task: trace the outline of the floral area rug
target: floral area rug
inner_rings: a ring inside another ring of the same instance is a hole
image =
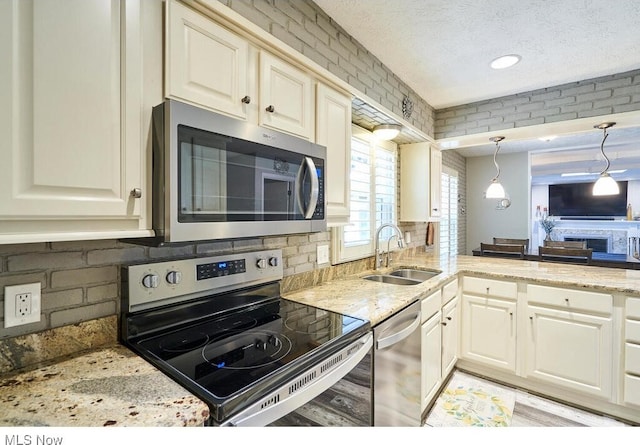
[[[483,427],[505,427],[510,425],[516,396],[515,391],[486,381],[477,379],[472,376],[456,372],[445,389],[440,395],[425,422],[425,426],[442,427],[474,426]]]

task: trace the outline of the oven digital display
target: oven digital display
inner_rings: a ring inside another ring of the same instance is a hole
[[[246,272],[246,264],[244,258],[239,260],[225,261],[213,262],[215,263],[200,264],[196,266],[196,274],[197,280],[201,280],[218,277],[231,275]]]

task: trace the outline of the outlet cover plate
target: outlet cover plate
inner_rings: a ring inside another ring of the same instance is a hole
[[[329,262],[329,245],[318,245],[317,248],[317,263],[320,264],[325,264]]]
[[[41,282],[10,286],[5,286],[4,291],[4,327],[7,328],[30,323],[40,322],[41,318]],[[17,303],[18,295],[27,294],[30,302],[30,312],[20,316],[19,312],[26,312],[24,311],[18,311]]]

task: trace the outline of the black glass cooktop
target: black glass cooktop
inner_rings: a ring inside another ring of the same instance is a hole
[[[132,347],[181,383],[185,384],[210,404],[222,403],[227,399],[259,383],[275,384],[299,373],[311,364],[312,356],[314,363],[352,341],[370,328],[368,322],[362,320],[279,298],[254,303],[240,310],[230,311],[198,321],[193,321],[167,331],[128,342]]]

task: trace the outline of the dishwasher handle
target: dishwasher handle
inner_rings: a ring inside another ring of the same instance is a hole
[[[378,339],[376,343],[376,349],[379,350],[385,349],[394,345],[395,344],[400,342],[409,336],[419,327],[421,319],[421,315],[420,311],[417,311],[415,318],[410,325],[398,332],[396,332],[383,338]],[[404,318],[398,322],[400,323],[404,322],[407,318]]]

